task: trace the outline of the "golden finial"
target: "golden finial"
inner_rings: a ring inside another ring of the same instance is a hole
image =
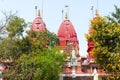
[[[65,19],[68,19],[68,14],[66,12]]]
[[[95,13],[96,17],[99,17],[99,14],[97,9],[96,11],[96,15]]]
[[[38,16],[40,16],[40,8],[38,11]]]

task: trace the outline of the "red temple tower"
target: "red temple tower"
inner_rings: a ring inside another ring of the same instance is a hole
[[[65,18],[66,19],[62,22],[59,28],[58,33],[57,35],[60,41],[60,46],[66,46],[68,44],[74,44],[76,48],[77,47],[79,50],[79,45],[76,32],[72,23],[68,18],[67,13]]]
[[[45,30],[47,30],[46,27],[46,25],[40,15],[40,10],[38,10],[38,15],[34,20],[30,29],[30,31],[34,31],[37,32]]]

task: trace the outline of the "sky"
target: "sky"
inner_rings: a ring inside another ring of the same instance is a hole
[[[86,54],[87,54],[87,42],[85,36],[86,33],[88,33],[90,22],[90,21],[93,17],[94,13],[95,15],[95,10],[97,9],[100,15],[101,16],[105,16],[109,15],[114,11],[115,11],[114,5],[118,5],[116,6],[120,7],[120,0],[0,0],[0,19],[2,19],[3,15],[1,12],[1,11],[5,11],[7,12],[12,11],[13,13],[17,11],[17,16],[18,16],[25,19],[26,22],[31,22],[35,19],[36,15],[35,5],[36,7],[37,5],[37,9],[40,9],[41,13],[41,15],[45,23],[48,30],[57,34],[58,28],[59,30],[60,25],[62,22],[63,21],[62,10],[64,10],[64,14],[66,12],[68,12],[69,16],[69,19],[72,23],[73,24],[76,31],[79,42],[80,51],[83,55]],[[67,5],[69,6],[66,10],[65,6]],[[93,10],[91,10],[91,9],[93,5]]]

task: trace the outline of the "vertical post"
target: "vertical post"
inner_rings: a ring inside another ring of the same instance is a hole
[[[97,0],[97,9],[99,12],[99,1]]]
[[[67,8],[68,16],[69,19],[69,5]]]
[[[35,16],[37,16],[37,6],[35,6]]]
[[[43,4],[44,4],[43,0],[42,1],[42,13],[41,17],[43,18]]]
[[[95,67],[93,74],[95,75],[93,77],[95,78],[92,80],[100,80],[98,78],[98,74],[96,69]]]
[[[73,64],[72,69],[72,79],[74,80],[76,77],[76,68]]]
[[[71,53],[72,57],[72,76],[73,80],[76,78],[76,71],[77,61],[76,52],[74,48],[73,49]]]
[[[94,7],[95,6],[91,6],[92,16],[93,19],[94,17],[94,9],[93,11]]]
[[[63,9],[62,11],[62,20],[63,22],[63,18],[64,14],[63,15],[64,11]]]
[[[67,5],[65,5],[66,11],[68,17],[69,19],[69,6]]]
[[[98,78],[98,74],[95,74],[94,76],[94,80],[100,80]]]

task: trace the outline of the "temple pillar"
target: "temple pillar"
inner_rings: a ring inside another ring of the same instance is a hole
[[[99,80],[98,75],[99,74],[94,74],[93,78],[94,76],[94,80]]]
[[[94,80],[99,80],[98,74],[96,69],[95,67],[93,74],[94,74],[93,79]]]

